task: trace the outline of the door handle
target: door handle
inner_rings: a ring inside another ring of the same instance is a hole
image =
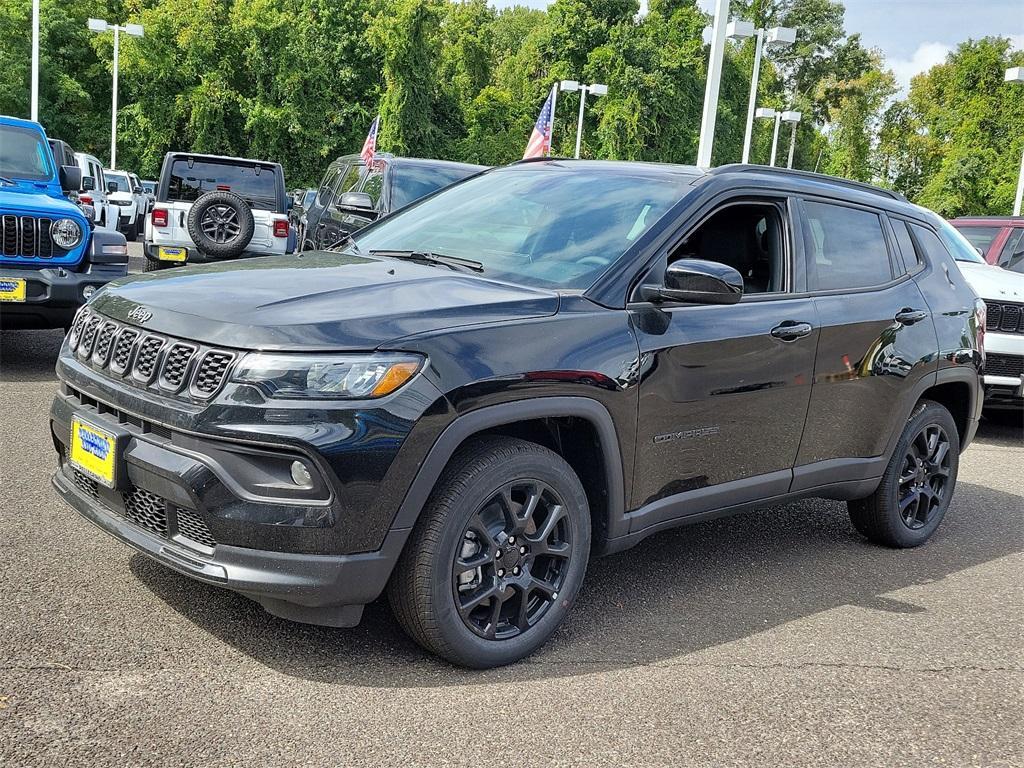
[[[811,334],[812,327],[809,323],[803,322],[785,321],[771,330],[770,335],[783,341],[793,341]]]
[[[922,310],[916,310],[909,308],[905,308],[896,314],[894,319],[899,323],[906,326],[909,326],[928,318],[928,313]]]

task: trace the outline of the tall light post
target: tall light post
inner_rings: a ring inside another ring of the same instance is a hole
[[[755,117],[759,119],[771,119],[775,122],[771,152],[771,158],[770,165],[774,167],[782,112],[776,110],[772,108],[758,108],[755,113]]]
[[[1021,164],[1019,172],[1013,212],[1013,216],[1020,216],[1022,211],[1022,200],[1024,200],[1024,152],[1022,152]],[[1024,67],[1014,67],[1006,70],[1005,75],[1005,82],[1024,82]]]
[[[608,89],[607,85],[596,83],[588,85],[580,85],[580,102],[575,150],[575,158],[580,159],[583,125],[583,121],[586,98],[588,93],[597,96],[607,95]]]
[[[711,162],[723,61],[727,22],[730,0],[716,0],[714,22],[710,47],[708,70],[702,116],[696,165],[702,167],[710,167]]]
[[[797,28],[774,27],[766,30],[762,29],[753,30],[756,35],[754,60],[750,91],[742,157],[741,163],[748,163],[752,139],[752,133],[759,77],[759,73],[764,46],[766,45],[770,48],[778,48],[790,45],[796,41]]]
[[[579,82],[574,80],[562,80],[557,82],[553,85],[552,96],[551,129],[548,146],[547,155],[550,156],[552,151],[557,98],[559,92],[574,92],[579,90],[580,86]]]
[[[38,121],[39,63],[40,25],[40,0],[33,0],[32,11],[31,88],[30,120]]]
[[[791,137],[787,167],[791,169],[793,167],[797,126],[802,118],[802,113],[798,111],[784,111],[781,116],[782,121],[791,123]],[[774,164],[774,154],[773,156],[773,166]]]
[[[128,24],[123,26],[111,24],[104,20],[89,18],[87,27],[92,31],[98,33],[104,33],[109,30],[113,30],[114,34],[113,59],[112,110],[111,135],[110,168],[116,169],[116,140],[118,97],[119,45],[119,36],[120,32],[143,38],[144,32],[142,25],[134,24]]]

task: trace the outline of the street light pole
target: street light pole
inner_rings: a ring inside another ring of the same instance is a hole
[[[39,63],[40,27],[40,0],[33,0],[32,11],[32,40],[31,63],[31,96],[30,117],[31,121],[38,121]]]
[[[782,47],[790,45],[796,41],[797,28],[775,27],[767,30],[761,29],[756,29],[755,55],[752,74],[742,158],[742,163],[748,164],[752,140],[752,133],[760,68],[764,46],[773,47]],[[733,22],[730,27],[737,23]]]
[[[116,170],[116,141],[118,98],[119,51],[119,33],[124,32],[135,37],[144,37],[144,30],[141,24],[129,24],[122,26],[114,24],[110,24],[104,20],[89,18],[88,27],[92,32],[102,33],[112,29],[114,33],[113,60],[111,134],[110,168]]]
[[[551,136],[549,140],[548,151],[548,156],[550,156],[553,149],[553,143],[555,116],[555,108],[557,101],[557,96],[559,91],[571,92],[579,90],[580,86],[579,82],[574,80],[562,80],[556,82],[553,87],[551,121]]]
[[[708,70],[702,116],[696,165],[702,167],[710,167],[711,163],[718,102],[726,36],[726,25],[730,0],[716,0],[716,8],[709,57]]]
[[[786,111],[782,113],[781,118],[783,121],[790,122],[792,126],[791,133],[791,140],[790,144],[787,168],[793,168],[797,126],[802,118],[802,114],[798,111]]]
[[[1020,216],[1022,211],[1022,202],[1024,202],[1024,152],[1022,152],[1021,163],[1019,172],[1013,211],[1013,216]],[[1005,75],[1005,82],[1024,82],[1024,67],[1014,67],[1006,70]]]
[[[774,116],[775,120],[775,123],[771,148],[771,155],[770,166],[773,167],[776,165],[776,154],[781,123],[782,113],[777,111]]]
[[[600,96],[606,95],[608,91],[607,85],[598,83],[588,85],[580,84],[580,102],[575,151],[575,158],[580,159],[583,128],[583,121],[586,98],[589,93],[593,95]]]

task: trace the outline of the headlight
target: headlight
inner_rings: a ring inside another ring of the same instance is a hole
[[[381,397],[393,392],[413,378],[423,364],[423,357],[398,353],[383,353],[363,355],[341,354],[337,355],[250,353],[241,360],[232,377],[235,382],[257,385],[268,397],[287,399],[364,399]]]
[[[82,230],[79,224],[75,220],[68,218],[62,218],[53,222],[50,229],[50,234],[52,241],[56,243],[59,247],[65,250],[72,249],[80,243],[82,238]]]

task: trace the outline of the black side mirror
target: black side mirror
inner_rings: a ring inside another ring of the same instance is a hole
[[[341,195],[336,206],[340,209],[348,209],[360,211],[371,211],[375,208],[372,199],[367,193],[359,192],[348,192]]]
[[[730,266],[715,262],[693,259],[682,259],[669,265],[665,272],[664,285],[643,286],[641,292],[644,299],[656,303],[686,303],[731,305],[739,301],[743,293],[743,279],[739,272]]]
[[[82,187],[82,173],[80,168],[75,165],[64,165],[59,168],[58,176],[62,190],[72,192],[78,192]]]
[[[81,187],[80,187],[82,191],[90,191],[95,190],[96,186],[95,177],[89,175],[81,177]],[[79,173],[81,172],[79,168]]]
[[[116,193],[118,190],[118,186],[116,182],[107,182],[106,187],[106,191],[109,193]]]

